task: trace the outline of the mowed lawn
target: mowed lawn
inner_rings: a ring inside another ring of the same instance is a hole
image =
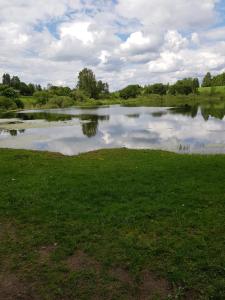
[[[225,291],[225,156],[181,155],[159,151],[129,150],[123,149],[98,151],[71,157],[55,154],[18,150],[2,149],[0,156],[0,299],[164,299],[224,299]]]

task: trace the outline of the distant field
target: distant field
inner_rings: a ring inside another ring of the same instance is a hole
[[[225,95],[225,86],[216,86],[214,87],[200,87],[199,90],[200,94],[211,95],[216,94],[220,94]]]

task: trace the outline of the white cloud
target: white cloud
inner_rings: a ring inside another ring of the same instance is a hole
[[[181,69],[183,64],[183,61],[182,56],[176,53],[166,51],[161,53],[160,58],[149,63],[148,68],[149,66],[149,71],[153,73],[167,73],[174,72]]]
[[[215,7],[218,0],[204,0],[200,1],[192,0],[187,1],[185,0],[174,0],[173,2],[166,0],[118,0],[117,10],[119,14],[125,17],[129,16],[130,17],[139,19],[141,23],[145,26],[147,26],[150,31],[157,29],[157,31],[167,28],[173,29],[176,28],[183,29],[188,28],[192,28],[198,26],[205,26],[214,20],[216,16],[215,11]]]
[[[60,35],[61,39],[68,37],[71,38],[75,38],[81,41],[85,44],[93,43],[94,39],[94,35],[93,34],[89,29],[91,23],[89,22],[73,22],[75,23],[70,23],[62,24],[60,28]]]
[[[117,2],[109,0],[94,1],[66,0],[57,1],[53,0],[13,0],[9,1],[0,0],[0,73],[7,72],[18,75],[24,80],[38,82],[43,84],[63,82],[72,86],[75,84],[74,79],[81,68],[87,66],[93,69],[98,77],[109,82],[113,89],[119,88],[131,83],[138,83],[143,84],[160,81],[173,81],[184,76],[203,76],[206,71],[219,72],[225,69],[225,27],[217,24],[220,20],[218,8],[221,4],[219,0],[204,0],[200,1],[192,0],[174,0],[172,4],[167,0],[118,0]]]
[[[176,52],[188,46],[188,42],[187,38],[181,37],[183,36],[176,31],[174,30],[170,30],[166,33],[165,38],[165,43],[164,48],[168,50],[170,50]]]
[[[158,40],[155,36],[144,36],[144,34],[140,31],[139,31],[131,34],[124,43],[121,44],[121,50],[127,52],[133,53],[135,54],[153,50],[157,44]]]

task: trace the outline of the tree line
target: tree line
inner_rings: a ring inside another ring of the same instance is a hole
[[[0,107],[7,107],[7,109],[14,107],[22,108],[23,104],[18,97],[23,96],[33,96],[35,105],[43,106],[47,104],[50,107],[66,107],[71,106],[77,102],[84,102],[89,100],[120,98],[124,99],[135,98],[141,95],[147,96],[152,94],[156,94],[161,96],[166,95],[182,95],[197,94],[200,86],[199,79],[197,78],[185,78],[173,84],[154,83],[143,87],[136,84],[131,84],[116,92],[110,93],[108,83],[96,79],[94,72],[91,69],[85,68],[79,72],[76,86],[72,89],[67,86],[56,86],[49,84],[47,88],[43,88],[38,84],[26,83],[20,80],[19,76],[11,76],[7,73],[3,74],[2,80],[2,84],[0,84]],[[202,84],[202,87],[207,87],[219,85],[225,85],[225,73],[214,76],[214,77],[208,72],[204,77]]]
[[[156,94],[162,96],[167,94],[172,95],[182,95],[197,94],[199,86],[200,86],[198,78],[185,78],[181,80],[179,80],[174,84],[171,85],[169,84],[156,83],[151,85],[147,85],[143,87],[139,85],[130,85],[119,91],[119,94],[121,98],[126,99],[131,98],[135,98],[140,95],[147,95]]]
[[[206,87],[221,86],[225,86],[225,73],[219,74],[215,76],[212,76],[210,72],[208,72],[203,79],[202,86],[202,87]]]

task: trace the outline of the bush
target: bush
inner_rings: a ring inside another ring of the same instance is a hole
[[[13,99],[8,98],[4,96],[0,96],[0,109],[5,110],[10,110],[17,109],[17,105],[16,104],[14,100],[13,102]]]
[[[63,96],[55,96],[51,98],[48,102],[48,106],[52,108],[63,108],[72,106],[74,103],[73,99],[71,97]]]
[[[18,94],[13,88],[9,87],[7,88],[2,91],[1,90],[1,95],[11,99],[16,99],[18,98]]]
[[[70,93],[70,97],[75,101],[80,102],[84,102],[89,100],[89,99],[83,91],[76,89],[78,90],[75,90]]]
[[[17,107],[18,108],[23,109],[24,107],[24,103],[19,99],[15,99],[14,102],[16,103]]]
[[[124,99],[132,98],[136,98],[140,93],[141,91],[141,87],[138,85],[130,85],[120,91],[120,97]]]
[[[47,103],[49,99],[49,95],[48,91],[38,91],[33,94],[33,95],[36,100],[36,104],[38,104],[43,105]]]

